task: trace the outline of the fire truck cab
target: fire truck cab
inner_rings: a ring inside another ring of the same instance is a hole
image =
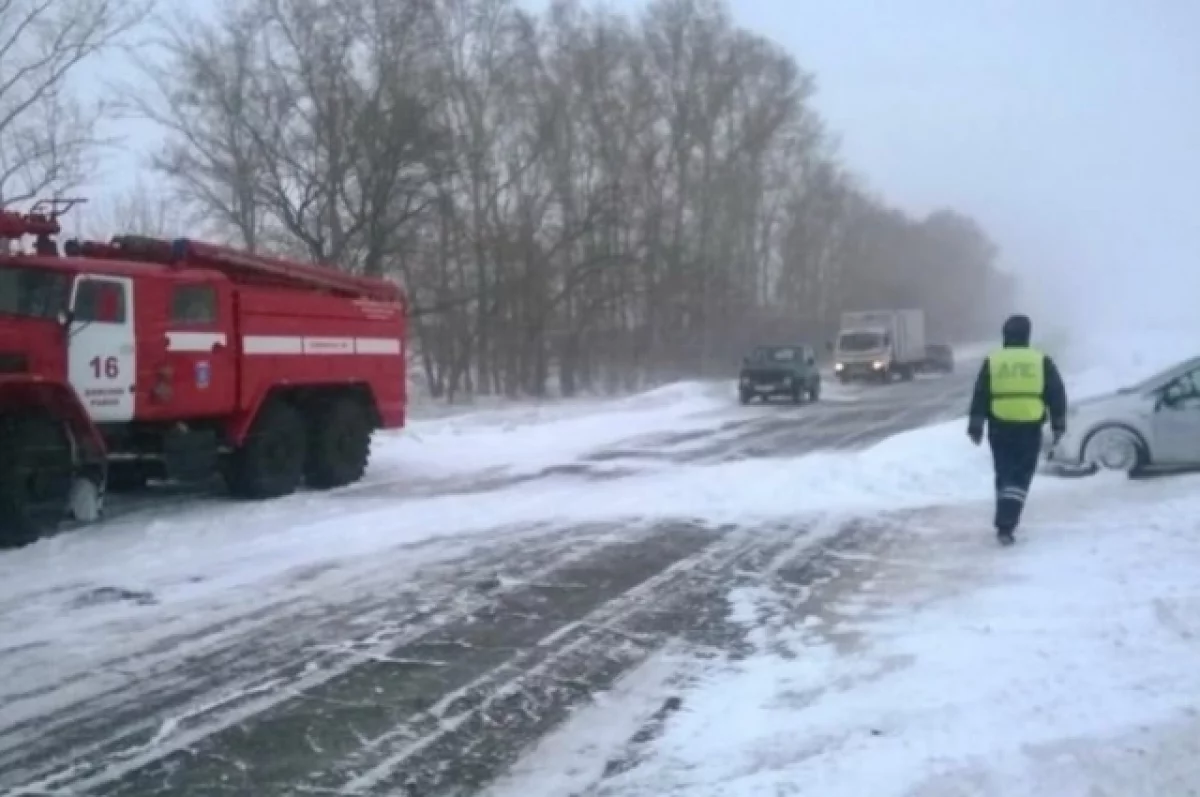
[[[303,484],[322,490],[352,483],[365,473],[374,429],[403,427],[405,419],[405,301],[397,285],[195,241],[120,236],[107,243],[54,240],[63,206],[52,206],[50,212],[0,213],[0,241],[11,245],[27,235],[37,236],[34,251],[0,253],[0,547],[30,543],[68,517],[88,522],[101,516],[106,491],[134,489],[151,480],[203,482],[221,474],[233,495],[251,499],[289,495]]]

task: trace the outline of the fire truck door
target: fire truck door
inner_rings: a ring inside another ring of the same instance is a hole
[[[174,390],[170,405],[174,414],[199,416],[214,415],[230,411],[235,406],[237,385],[234,350],[226,330],[232,327],[232,295],[228,286],[222,282],[197,281],[175,284],[172,289],[167,330],[168,359],[174,371]]]
[[[137,366],[134,321],[132,280],[124,277],[100,276],[82,276],[75,283],[71,304],[68,352],[68,377],[94,421],[100,423],[127,422],[133,419],[135,410]]]

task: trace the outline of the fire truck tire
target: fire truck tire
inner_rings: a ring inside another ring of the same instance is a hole
[[[71,445],[63,426],[52,418],[38,414],[23,414],[0,418],[0,449],[5,453],[0,459],[0,548],[13,548],[33,543],[45,533],[53,530],[64,517],[72,483],[73,471]]]
[[[226,473],[226,479],[231,493],[238,497],[252,499],[265,499],[281,497],[294,493],[303,481],[307,441],[303,416],[287,402],[276,401],[265,406],[252,426],[245,442],[233,455]]]
[[[328,489],[345,486],[356,482],[364,476],[369,462],[372,428],[366,411],[360,402],[349,399],[339,399],[327,405],[311,418],[306,479],[309,486],[318,489]]]

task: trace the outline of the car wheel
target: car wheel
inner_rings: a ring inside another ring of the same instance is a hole
[[[1098,429],[1088,437],[1083,450],[1083,459],[1085,464],[1093,465],[1103,470],[1116,471],[1132,474],[1140,470],[1146,463],[1147,451],[1145,443],[1137,433],[1119,426],[1109,426]]]

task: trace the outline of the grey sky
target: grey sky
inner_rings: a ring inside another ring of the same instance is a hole
[[[978,216],[1002,246],[1006,265],[1029,275],[1037,294],[1029,299],[1033,311],[1067,321],[1081,313],[1113,322],[1162,315],[1196,316],[1200,332],[1200,233],[1196,195],[1200,180],[1200,50],[1194,43],[1200,24],[1200,4],[1181,0],[744,0],[733,7],[740,22],[784,44],[819,81],[816,105],[842,139],[844,159],[888,199],[917,213],[950,204]],[[614,5],[631,10],[642,4],[621,0]]]
[[[1196,188],[1200,183],[1200,55],[1195,45],[1200,5],[1183,0],[1011,0],[937,0],[808,2],[761,0],[739,6],[743,21],[779,39],[819,76],[818,106],[843,137],[845,158],[886,195],[915,210],[951,203],[978,215],[1004,247],[1006,265],[1037,276],[1043,314],[1062,302],[1111,320],[1121,306],[1170,302],[1170,311],[1194,312],[1200,260],[1200,224],[1196,223]],[[1158,282],[1169,277],[1175,285],[1168,292]]]

